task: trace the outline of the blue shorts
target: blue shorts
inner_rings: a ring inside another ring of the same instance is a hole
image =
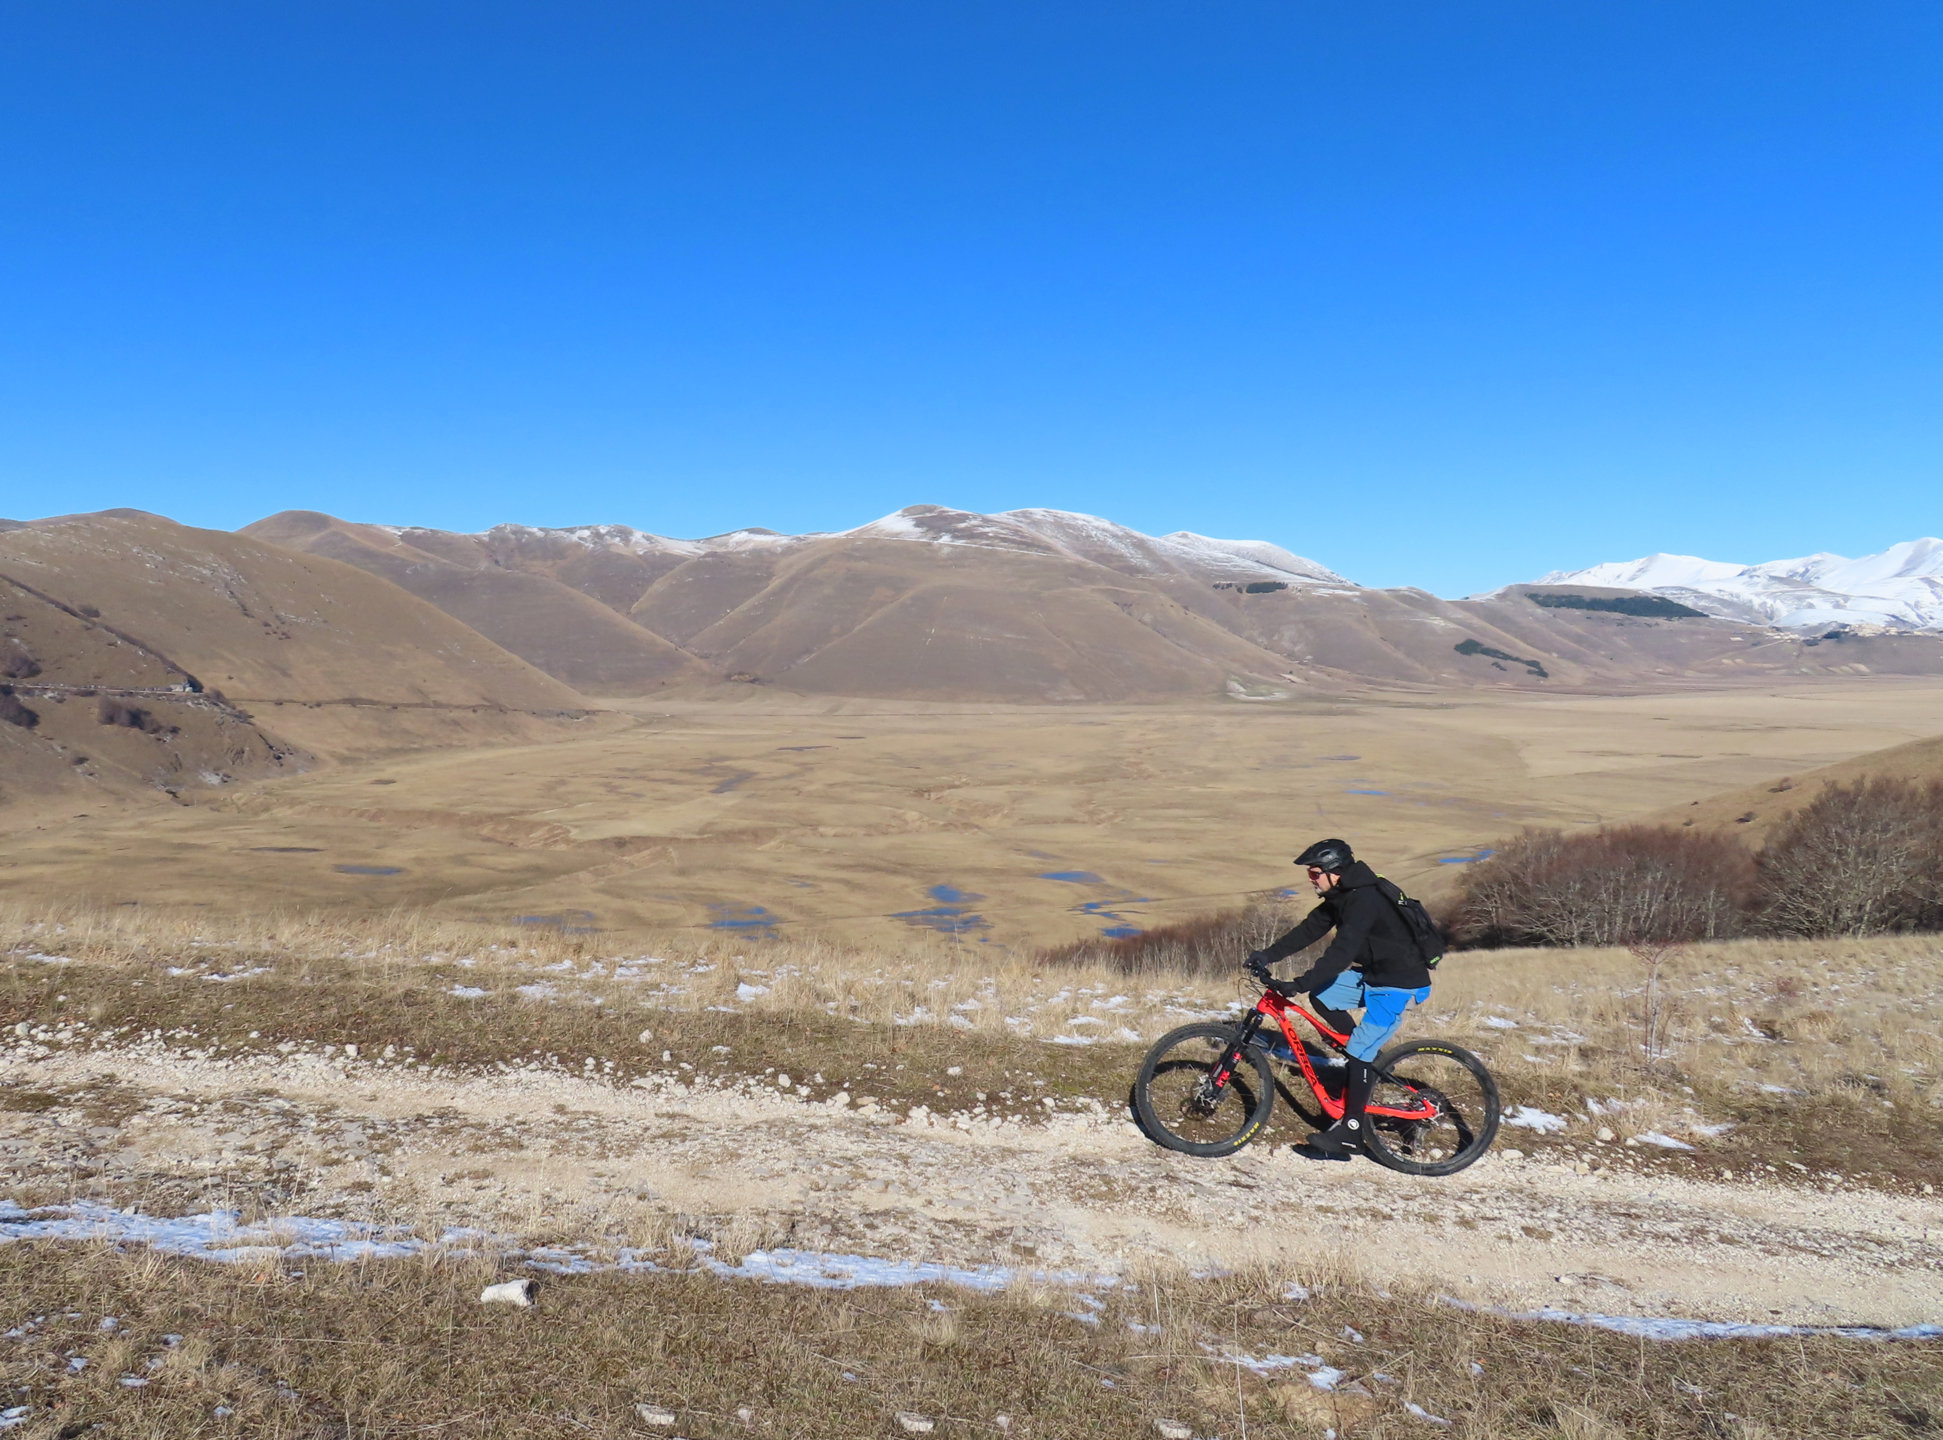
[[[1319,1005],[1338,1010],[1363,1009],[1363,1015],[1352,1034],[1346,1048],[1351,1057],[1367,1062],[1374,1060],[1384,1044],[1395,1034],[1408,1006],[1426,1002],[1431,992],[1429,985],[1413,989],[1366,986],[1359,971],[1345,970],[1326,988],[1313,995]]]

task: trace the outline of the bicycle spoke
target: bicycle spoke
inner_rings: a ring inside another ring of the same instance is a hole
[[[1371,1153],[1388,1165],[1413,1173],[1447,1174],[1476,1160],[1494,1137],[1498,1119],[1498,1100],[1494,1083],[1481,1063],[1467,1053],[1434,1041],[1406,1047],[1386,1063],[1371,1096],[1372,1107],[1409,1111],[1428,1109],[1430,1113],[1418,1119],[1374,1114],[1369,1115]]]
[[[1162,1039],[1149,1054],[1136,1087],[1136,1108],[1150,1135],[1164,1145],[1193,1154],[1209,1155],[1229,1153],[1246,1143],[1263,1123],[1274,1098],[1265,1060],[1252,1048],[1232,1057],[1233,1027],[1210,1024],[1184,1027]]]

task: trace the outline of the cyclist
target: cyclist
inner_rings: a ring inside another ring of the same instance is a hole
[[[1364,863],[1356,860],[1347,842],[1332,837],[1308,846],[1292,863],[1303,867],[1321,902],[1303,921],[1266,948],[1250,953],[1245,966],[1284,996],[1308,995],[1316,1013],[1335,1031],[1350,1033],[1343,1118],[1296,1149],[1308,1158],[1346,1161],[1361,1150],[1364,1115],[1373,1084],[1373,1063],[1384,1043],[1395,1033],[1408,1006],[1428,1000],[1431,976],[1409,927],[1379,886],[1379,877]],[[1288,980],[1272,979],[1266,967],[1306,949],[1333,929],[1336,936],[1306,973]],[[1345,1013],[1354,1007],[1363,1010],[1360,1022]]]

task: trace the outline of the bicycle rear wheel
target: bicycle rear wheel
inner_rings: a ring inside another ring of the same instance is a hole
[[[1233,1071],[1218,1089],[1214,1086],[1219,1064],[1237,1038],[1237,1027],[1216,1022],[1183,1026],[1160,1038],[1143,1061],[1134,1088],[1135,1110],[1147,1134],[1163,1147],[1196,1157],[1218,1157],[1236,1153],[1265,1126],[1274,1102],[1274,1088],[1267,1058],[1256,1046],[1245,1047],[1235,1061]]]
[[[1409,1110],[1428,1103],[1434,1113],[1423,1120],[1404,1120],[1378,1115],[1367,1115],[1363,1145],[1370,1158],[1392,1169],[1413,1175],[1442,1176],[1455,1173],[1480,1159],[1494,1140],[1500,1120],[1500,1099],[1494,1079],[1476,1055],[1442,1041],[1428,1040],[1404,1044],[1380,1055],[1370,1105]]]

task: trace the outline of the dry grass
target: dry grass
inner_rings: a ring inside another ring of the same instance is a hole
[[[677,1273],[585,1275],[548,1280],[533,1311],[479,1306],[479,1288],[505,1273],[490,1258],[428,1259],[250,1270],[90,1246],[0,1248],[1,1321],[20,1332],[0,1344],[0,1402],[26,1407],[21,1435],[341,1437],[683,1434],[692,1438],[903,1435],[899,1411],[925,1417],[939,1436],[1087,1437],[1152,1435],[1163,1417],[1226,1439],[1451,1435],[1502,1440],[1796,1436],[1897,1437],[1933,1434],[1943,1402],[1943,1357],[1933,1345],[1824,1340],[1651,1344],[1597,1331],[1520,1323],[1308,1275],[1305,1295],[1283,1266],[1201,1281],[1164,1273],[1091,1293],[1025,1284],[991,1294],[943,1287],[835,1292]],[[644,1424],[638,1404],[673,1411],[673,1427]],[[1307,1380],[1322,1363],[1341,1373],[1332,1392]],[[1314,1356],[1302,1365],[1237,1366],[1275,1356]]]
[[[1510,1099],[1551,1109],[1572,1121],[1569,1135],[1589,1144],[1602,1126],[1622,1144],[1650,1131],[1698,1145],[1716,1161],[1738,1156],[1740,1164],[1930,1183],[1943,1171],[1943,1144],[1936,1138],[1943,1098],[1943,1010],[1935,986],[1943,936],[1884,936],[1816,941],[1744,940],[1678,947],[1668,955],[1662,976],[1664,1027],[1650,1058],[1644,1033],[1645,975],[1638,958],[1624,948],[1462,952],[1445,961],[1422,1028],[1474,1045],[1489,1055]]]
[[[380,919],[304,916],[233,919],[127,911],[0,915],[0,1016],[43,1044],[133,1039],[224,1057],[287,1046],[334,1051],[347,1044],[393,1065],[549,1066],[621,1078],[651,1072],[717,1077],[780,1076],[889,1103],[965,1103],[975,1088],[994,1113],[1040,1114],[1045,1100],[1118,1104],[1143,1046],[1186,1018],[1225,1013],[1248,996],[1237,975],[1120,972],[1107,961],[1056,966],[923,938],[894,956],[811,940],[655,939],[472,927],[405,914]],[[1444,962],[1429,1008],[1408,1018],[1404,1037],[1440,1035],[1474,1047],[1498,1073],[1508,1105],[1537,1106],[1569,1122],[1560,1135],[1508,1129],[1505,1143],[1654,1162],[1820,1172],[1885,1184],[1930,1184],[1943,1169],[1943,1018],[1932,985],[1943,942],[1934,937],[1881,937],[1857,941],[1734,941],[1677,949],[1663,967],[1662,1027],[1649,1057],[1642,1028],[1644,972],[1625,949],[1462,951]],[[1656,1134],[1697,1147],[1685,1153],[1626,1143]]]

